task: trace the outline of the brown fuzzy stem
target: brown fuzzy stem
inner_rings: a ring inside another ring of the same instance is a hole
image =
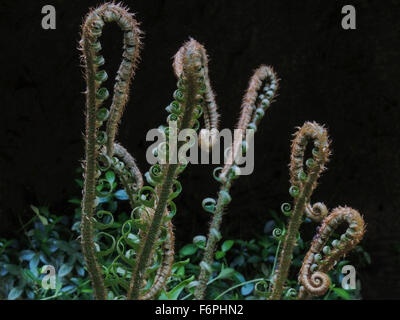
[[[230,197],[229,193],[233,179],[238,177],[238,173],[236,170],[240,171],[240,167],[234,166],[237,152],[245,139],[245,134],[235,139],[231,147],[231,151],[228,156],[228,160],[219,177],[221,181],[222,185],[219,192],[216,207],[211,220],[208,238],[202,261],[200,264],[200,273],[198,279],[199,284],[196,288],[194,293],[196,300],[201,300],[205,298],[206,289],[211,273],[211,266],[214,260],[214,254],[217,244],[220,239],[220,227],[222,223],[222,218],[224,210],[230,201]],[[251,122],[256,127],[273,100],[275,98],[278,87],[278,80],[276,75],[272,68],[262,65],[254,71],[254,73],[250,80],[248,89],[243,99],[241,110],[241,115],[236,129],[246,130]]]
[[[175,241],[172,222],[169,220],[167,223],[167,229],[168,233],[167,238],[163,245],[163,259],[162,264],[157,271],[154,281],[150,289],[140,297],[140,300],[150,300],[154,298],[166,284],[169,276],[171,272],[174,259],[174,243]]]
[[[306,122],[296,133],[292,145],[290,169],[292,187],[290,192],[294,199],[295,204],[293,212],[291,215],[283,243],[281,248],[278,268],[275,273],[272,291],[270,299],[275,300],[280,299],[283,291],[284,284],[287,278],[292,260],[292,254],[296,243],[297,237],[304,213],[313,191],[316,187],[318,178],[324,169],[329,156],[329,143],[326,130],[321,126],[316,123]],[[313,153],[313,160],[308,162],[309,169],[306,174],[306,178],[301,176],[306,172],[303,168],[304,153],[309,140],[313,140],[316,149]]]
[[[161,185],[157,187],[157,199],[155,212],[147,234],[139,251],[137,262],[133,271],[127,298],[137,300],[141,294],[140,290],[145,276],[145,269],[147,265],[154,247],[158,232],[162,222],[162,218],[167,206],[168,198],[170,194],[176,177],[177,177],[180,164],[171,163],[164,166],[165,175]],[[201,74],[201,60],[198,48],[199,44],[195,41],[191,40],[184,45],[184,50],[182,53],[182,67],[180,77],[184,83],[182,90],[182,104],[183,114],[182,118],[179,122],[179,131],[188,128],[192,128],[194,121],[194,111],[196,106],[199,102],[200,83],[199,78]],[[173,155],[169,159],[175,159]],[[183,142],[178,145],[178,151],[180,146]]]
[[[104,58],[97,53],[101,50],[101,45],[98,39],[101,35],[104,23],[113,21],[117,22],[121,28],[125,32],[124,41],[124,57],[125,65],[130,64],[134,65],[138,54],[139,42],[133,44],[132,39],[134,39],[133,33],[138,34],[138,30],[135,21],[126,9],[112,3],[107,3],[89,12],[85,19],[82,29],[81,51],[83,52],[82,59],[84,64],[87,89],[86,94],[86,110],[85,165],[84,186],[82,204],[82,250],[90,277],[92,281],[95,299],[106,299],[107,295],[104,285],[104,281],[101,269],[97,260],[94,242],[94,233],[93,218],[95,210],[95,191],[97,180],[97,157],[102,144],[107,141],[107,136],[102,132],[101,136],[98,129],[102,124],[104,116],[100,116],[100,121],[98,112],[102,103],[108,96],[108,91],[104,88],[100,88],[101,83],[106,80],[107,74],[98,68],[104,64]],[[120,77],[128,86],[132,71],[128,74]],[[118,100],[117,89],[112,100]],[[117,85],[120,82],[117,76]],[[107,114],[106,111],[101,114]],[[127,89],[123,92],[127,93]]]

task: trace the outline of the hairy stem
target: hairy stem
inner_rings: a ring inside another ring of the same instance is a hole
[[[160,290],[164,287],[167,281],[172,269],[174,258],[174,235],[172,222],[168,220],[167,224],[168,234],[166,241],[163,246],[163,260],[162,264],[157,271],[154,281],[150,289],[141,296],[140,295],[140,300],[149,300],[155,297]]]
[[[200,300],[204,299],[206,289],[210,276],[211,272],[211,266],[213,262],[214,258],[214,254],[216,246],[221,237],[219,232],[222,221],[223,211],[229,201],[230,200],[223,196],[219,196],[218,199],[211,223],[207,239],[207,242],[202,261],[200,264],[200,273],[198,279],[199,283],[195,290],[194,295],[196,300]],[[229,194],[229,192],[231,185],[230,183],[225,183],[220,189],[220,194]]]
[[[98,264],[95,252],[93,227],[91,220],[94,214],[95,206],[95,195],[96,179],[95,177],[97,153],[96,148],[96,98],[95,73],[95,68],[91,59],[86,59],[86,70],[87,92],[86,98],[87,110],[86,118],[85,171],[84,187],[82,205],[82,220],[81,224],[82,244],[82,249],[86,262],[87,268],[93,284],[94,295],[96,299],[106,299],[106,292],[100,267]],[[93,54],[89,43],[85,40],[83,48],[85,56],[89,57]]]
[[[141,286],[143,282],[149,260],[157,237],[158,231],[161,225],[163,216],[168,204],[168,198],[171,192],[180,164],[176,163],[170,163],[165,166],[165,175],[157,194],[157,204],[151,224],[139,252],[138,259],[133,272],[128,293],[127,298],[137,300],[140,296]],[[184,97],[183,105],[184,112],[178,131],[188,128],[191,128],[193,124],[193,115],[197,100],[197,95],[200,85],[197,76],[199,66],[196,60],[196,50],[195,43],[190,42],[186,45],[187,49],[184,57],[182,73],[185,80]],[[178,145],[178,149],[185,142],[181,141]],[[169,159],[175,159],[173,153]]]
[[[139,52],[140,42],[139,37],[140,31],[137,27],[137,23],[126,9],[114,3],[106,3],[101,6],[89,12],[85,19],[82,29],[81,51],[85,69],[85,76],[87,88],[86,93],[86,121],[84,186],[82,204],[82,250],[90,277],[93,283],[94,295],[96,299],[106,299],[107,295],[102,272],[96,257],[93,220],[96,204],[96,196],[95,191],[98,175],[98,164],[97,160],[101,146],[107,142],[107,136],[102,130],[99,134],[99,129],[108,116],[108,110],[104,108],[100,110],[101,105],[108,96],[108,89],[99,87],[107,78],[107,72],[98,69],[104,64],[104,58],[97,53],[101,50],[101,45],[98,39],[101,35],[105,22],[116,22],[124,32],[124,59],[118,72],[111,111],[115,109],[117,104],[119,111],[126,104],[130,82]],[[115,136],[116,128],[111,135],[112,144]],[[116,123],[119,119],[121,110],[119,114],[112,123]]]
[[[241,108],[241,115],[237,127],[241,131],[241,135],[236,138],[233,142],[228,159],[219,177],[222,184],[219,192],[216,206],[211,221],[207,242],[202,261],[200,264],[200,273],[198,279],[199,283],[194,293],[195,299],[200,300],[204,299],[206,291],[207,284],[211,274],[211,267],[216,246],[221,237],[220,230],[224,209],[230,201],[229,191],[231,187],[232,180],[236,178],[240,175],[240,168],[235,164],[236,158],[239,153],[243,149],[242,145],[247,142],[246,137],[247,132],[245,133],[246,129],[251,129],[249,133],[254,133],[265,112],[269,107],[276,95],[278,87],[278,80],[276,75],[272,68],[262,65],[254,71],[254,73],[249,82],[248,88],[243,100]]]
[[[178,165],[176,164],[171,164],[168,168],[167,174],[163,183],[161,189],[159,196],[159,201],[156,208],[152,222],[149,229],[143,245],[139,254],[139,258],[134,270],[130,286],[127,297],[129,299],[137,300],[139,298],[141,286],[144,279],[143,279],[151,252],[152,252],[155,241],[156,240],[158,231],[160,227],[163,215],[167,205],[167,201],[171,190]]]
[[[276,300],[281,298],[292,260],[292,254],[295,247],[300,226],[311,196],[316,187],[319,176],[325,169],[325,165],[328,160],[329,154],[329,143],[326,130],[321,126],[314,122],[306,122],[296,133],[292,145],[291,161],[290,165],[291,187],[289,192],[294,198],[295,207],[293,211],[290,215],[289,222],[281,249],[278,268],[275,272],[270,300]],[[314,140],[313,158],[306,160],[307,170],[303,170],[304,162],[304,155],[309,140]],[[321,204],[314,207],[317,212],[317,207],[323,210],[326,208]],[[315,217],[321,216],[322,212],[319,215],[315,212]]]
[[[302,220],[307,200],[310,198],[312,191],[311,184],[307,184],[299,197],[289,223],[283,244],[282,246],[280,259],[279,264],[279,271],[275,280],[273,290],[270,299],[275,300],[280,299],[283,291],[283,287],[287,277],[292,260],[292,253],[296,244],[297,236]],[[315,174],[309,180],[316,179]]]

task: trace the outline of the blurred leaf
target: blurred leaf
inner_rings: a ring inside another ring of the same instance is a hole
[[[10,264],[5,264],[4,266],[5,268],[10,274],[15,275],[20,275],[21,267],[16,265]]]
[[[185,287],[186,286],[195,279],[195,277],[194,275],[189,278],[181,282],[171,290],[168,293],[167,291],[167,296],[169,300],[177,300],[180,294]]]
[[[192,255],[198,250],[197,246],[196,246],[193,244],[187,244],[182,248],[180,249],[179,254],[182,257]]]
[[[285,224],[281,218],[281,215],[279,215],[273,210],[269,210],[269,212],[274,219],[276,223],[277,226],[280,227],[284,226]]]
[[[264,230],[263,230],[265,234],[270,234],[273,230],[275,227],[275,221],[273,220],[269,220],[269,222],[268,220],[264,226]]]
[[[129,200],[129,198],[125,190],[122,189],[117,191],[114,193],[114,195],[118,200]]]
[[[58,275],[59,277],[63,277],[70,273],[72,270],[73,266],[68,264],[62,264],[59,270]]]
[[[215,254],[215,258],[218,260],[224,257],[225,256],[225,252],[221,251],[217,251]]]
[[[162,290],[158,298],[158,300],[167,300],[169,299],[167,293],[166,294],[165,290]]]
[[[42,253],[40,253],[40,261],[44,264],[51,264],[47,257]]]
[[[71,229],[73,231],[81,232],[80,231],[80,225],[81,225],[80,221],[78,221],[74,223]]]
[[[223,268],[217,277],[219,279],[225,279],[230,278],[234,275],[235,271],[233,268],[224,268],[224,270]]]
[[[29,264],[29,268],[31,272],[32,272],[36,271],[37,273],[37,267],[39,262],[40,254],[38,253],[36,253],[30,261]]]
[[[8,299],[10,300],[14,300],[20,297],[23,291],[22,288],[12,288],[8,295]]]
[[[176,273],[176,275],[180,277],[181,278],[185,276],[185,268],[186,267],[182,266],[180,267],[179,267]]]
[[[57,279],[56,282],[56,288],[55,295],[59,293],[58,292],[61,290],[62,286],[62,282]]]
[[[262,263],[261,266],[261,270],[263,274],[265,277],[269,277],[271,273],[272,266],[270,267],[268,266],[264,263]]]
[[[86,293],[93,293],[93,289],[82,289],[81,292]]]
[[[350,300],[350,296],[348,292],[345,290],[341,288],[332,288],[332,289],[337,295],[345,300]]]
[[[96,201],[100,204],[102,203],[106,203],[110,201],[111,200],[111,196],[106,196],[108,197],[96,197]]]
[[[193,243],[200,248],[205,248],[206,243],[207,239],[206,237],[202,235],[198,235],[193,238]]]
[[[56,240],[55,243],[56,246],[63,251],[71,254],[75,251],[70,247],[70,246],[68,242],[61,240]]]
[[[33,258],[33,257],[35,254],[35,252],[31,250],[23,250],[22,252],[21,250],[19,257],[22,261],[26,260],[28,261]]]
[[[76,266],[75,268],[79,276],[83,277],[85,275],[85,271],[83,267],[79,266]]]
[[[350,263],[349,262],[348,260],[343,260],[339,262],[336,267],[336,270],[340,273],[342,272],[342,268],[346,265]]]
[[[5,241],[3,242],[4,241],[0,241],[0,256],[8,247],[9,246],[14,243],[14,240],[6,240],[2,239],[0,239]]]
[[[367,264],[371,264],[371,258],[368,252],[364,251],[363,250],[363,254],[365,259],[367,263]]]
[[[70,285],[66,286],[61,289],[61,292],[65,292],[74,290],[75,288],[76,290],[76,286],[74,285]]]
[[[241,293],[243,296],[247,296],[247,295],[251,294],[254,289],[254,285],[253,283],[249,283],[241,287]]]
[[[235,257],[233,261],[230,265],[233,269],[234,268],[237,266],[241,266],[245,263],[245,259],[243,255],[241,255],[236,257]]]
[[[222,244],[221,248],[223,252],[226,252],[230,250],[234,243],[234,241],[232,240],[227,240]]]
[[[36,282],[40,280],[28,269],[23,269],[23,275],[26,281],[32,281]]]
[[[248,260],[248,263],[255,263],[253,264],[258,263],[261,261],[262,261],[261,257],[255,255],[251,256]]]
[[[68,202],[74,204],[80,205],[81,204],[81,200],[76,198],[71,198],[73,199],[69,199]]]
[[[74,179],[77,184],[80,188],[83,188],[83,180],[81,179]]]
[[[181,261],[175,262],[173,265],[172,269],[175,269],[180,267],[183,266],[187,265],[190,261],[189,257],[188,259]]]
[[[111,184],[113,184],[113,183],[115,180],[115,175],[113,171],[107,171],[105,175],[107,181]]]
[[[35,294],[32,290],[28,290],[26,293],[26,294],[28,298],[28,299],[33,300],[35,299]]]
[[[38,217],[42,223],[42,224],[46,226],[47,224],[48,226],[48,222],[47,218],[40,214],[39,209],[36,207],[32,205],[31,204],[31,208]]]
[[[240,282],[238,283],[242,283],[245,282],[245,278],[244,277],[240,272],[236,271],[234,274],[234,277]]]

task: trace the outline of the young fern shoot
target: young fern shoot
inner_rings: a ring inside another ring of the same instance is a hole
[[[80,43],[87,87],[86,92],[86,113],[85,160],[84,187],[82,205],[82,219],[81,223],[82,235],[82,249],[93,286],[95,299],[106,299],[107,293],[104,284],[102,269],[98,262],[95,246],[93,219],[96,205],[96,185],[100,172],[99,159],[100,149],[107,144],[109,149],[113,149],[113,145],[116,129],[116,124],[128,99],[130,81],[133,75],[139,54],[140,44],[140,31],[137,23],[131,14],[124,8],[115,4],[107,3],[89,12],[82,27],[82,39]],[[103,26],[107,22],[116,22],[124,33],[124,43],[123,60],[118,71],[111,108],[111,112],[106,108],[102,107],[103,102],[108,98],[109,94],[106,88],[101,87],[101,83],[107,79],[107,72],[99,68],[104,64],[104,59],[99,53],[101,45],[98,40],[102,33]],[[108,118],[110,113],[113,115],[107,126],[113,129],[108,134],[100,128]],[[109,154],[113,154],[113,150],[108,150]]]
[[[310,205],[310,199],[313,192],[317,185],[317,181],[320,175],[325,169],[325,165],[330,154],[328,136],[325,128],[314,122],[306,122],[295,134],[295,139],[293,140],[290,167],[290,178],[291,186],[289,190],[290,195],[294,198],[294,209],[290,212],[291,206],[288,204],[283,204],[284,213],[290,216],[289,223],[284,238],[283,244],[281,248],[278,267],[275,274],[272,291],[270,298],[274,300],[280,299],[283,291],[284,284],[286,280],[292,260],[292,254],[297,240],[299,229],[303,219],[304,212],[307,211],[310,217],[318,221],[327,211],[325,205],[319,203],[313,206]],[[307,170],[303,169],[304,155],[309,140],[313,140],[314,144],[314,148],[312,152],[313,157],[306,161]]]
[[[354,209],[347,207],[338,207],[331,212],[323,221],[318,233],[314,238],[312,244],[303,261],[302,267],[299,274],[298,281],[301,285],[298,297],[300,299],[307,299],[313,296],[320,296],[326,293],[330,284],[330,280],[327,272],[334,266],[336,262],[354,248],[362,240],[365,230],[365,226],[364,221],[359,212]],[[347,223],[348,227],[344,233],[340,237],[340,239],[336,239],[331,242],[331,246],[327,244],[330,237],[334,232],[342,223]]]
[[[278,87],[278,80],[276,75],[272,68],[262,65],[254,73],[250,80],[248,89],[243,99],[241,110],[241,115],[237,127],[239,134],[235,138],[229,152],[226,164],[219,175],[216,179],[221,183],[217,201],[211,198],[204,199],[203,204],[203,208],[208,212],[212,213],[212,217],[205,250],[202,261],[200,264],[200,273],[197,286],[194,293],[196,300],[204,299],[206,289],[212,270],[211,266],[213,262],[214,251],[217,243],[221,239],[220,228],[224,210],[231,200],[229,192],[234,179],[239,177],[240,173],[240,169],[235,162],[240,152],[245,153],[247,148],[246,138],[251,139],[255,132],[259,123],[275,97]],[[247,132],[251,137],[246,137],[246,129],[250,129]]]
[[[178,88],[174,93],[174,101],[166,108],[171,113],[168,119],[170,126],[163,129],[167,136],[173,134],[177,135],[185,129],[191,129],[198,130],[199,126],[198,119],[204,111],[206,126],[216,126],[216,107],[209,87],[207,65],[205,50],[197,41],[190,39],[177,53],[173,64],[175,73],[178,79]],[[148,180],[156,189],[146,189],[152,193],[151,206],[154,210],[146,235],[138,252],[138,256],[130,283],[127,298],[132,299],[139,299],[141,295],[141,288],[146,275],[146,271],[160,228],[164,222],[172,218],[176,211],[176,207],[172,200],[180,193],[181,189],[180,183],[176,180],[178,174],[187,166],[178,152],[185,141],[180,141],[176,149],[166,143],[163,147],[158,149],[158,153],[165,153],[167,157],[167,162],[161,165],[157,164],[152,167],[147,175]],[[177,132],[173,132],[171,122],[175,122],[177,126]],[[179,158],[179,162],[173,162],[169,160]],[[142,204],[149,205],[149,199]]]
[[[322,126],[314,122],[306,122],[295,134],[292,146],[290,169],[290,179],[291,185],[289,192],[294,199],[294,209],[291,211],[291,205],[287,203],[282,204],[282,212],[290,218],[286,231],[281,235],[284,240],[281,248],[278,267],[275,271],[270,299],[275,300],[281,298],[292,260],[292,255],[298,236],[299,229],[305,215],[316,222],[322,222],[322,226],[318,228],[318,233],[314,238],[310,249],[304,259],[298,280],[301,286],[298,298],[303,299],[323,295],[329,287],[330,281],[327,273],[339,259],[356,246],[363,236],[365,227],[363,219],[356,210],[346,207],[338,207],[328,214],[328,210],[324,204],[319,202],[311,206],[310,198],[317,185],[317,181],[320,175],[324,170],[330,154],[328,137],[326,129]],[[337,227],[344,222],[348,222],[349,227],[340,239],[332,242],[333,249],[326,244]],[[309,140],[313,140],[314,146],[312,153],[313,157],[305,161],[308,169],[304,170],[304,154]]]

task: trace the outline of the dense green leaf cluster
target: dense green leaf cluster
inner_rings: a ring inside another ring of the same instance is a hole
[[[10,240],[0,239],[0,298],[13,300],[18,298],[23,299],[92,299],[92,290],[84,264],[80,243],[77,239],[79,235],[79,210],[77,209],[74,219],[63,216],[57,216],[49,212],[48,208],[31,206],[36,215],[27,223],[20,228],[24,238]],[[56,272],[56,289],[44,289],[41,282],[47,273],[42,273],[44,265],[50,265],[54,267]]]
[[[63,216],[58,216],[50,213],[47,207],[32,207],[34,215],[21,229],[24,235],[23,239],[0,239],[0,296],[5,299],[92,299],[93,295],[88,275],[85,269],[79,241],[80,229],[80,199],[74,197],[68,201],[76,206],[74,219]],[[211,267],[211,277],[208,283],[207,299],[266,299],[265,289],[270,279],[277,262],[277,253],[280,240],[273,235],[273,230],[284,227],[282,216],[271,210],[270,212],[271,220],[266,222],[264,228],[256,238],[247,241],[239,239],[229,239],[221,241],[215,253],[215,259]],[[193,299],[194,288],[193,284],[200,271],[199,265],[205,248],[205,236],[195,236],[192,242],[181,246],[177,253],[166,288],[157,295],[156,299]],[[350,264],[350,260],[342,260],[329,274],[332,280],[332,284],[327,294],[319,299],[361,299],[359,284],[356,290],[343,290],[340,285],[343,275],[340,271],[343,265]],[[118,212],[117,219],[111,223],[116,228],[121,226],[127,215],[123,210],[128,199],[122,190],[113,186],[113,192],[101,199],[100,207],[115,214]],[[57,272],[56,289],[45,289],[40,285],[45,274],[40,272],[44,265],[53,265]],[[368,254],[359,245],[349,257],[351,262],[356,264],[360,270],[371,262]],[[309,245],[300,238],[294,253],[293,263],[294,267],[300,267],[305,253]],[[297,282],[288,280],[288,284],[295,289]],[[80,187],[83,181],[76,179],[77,183]],[[117,298],[116,294],[112,293],[109,298]],[[290,294],[286,293],[285,298],[291,299]],[[109,173],[108,178],[113,182]],[[306,224],[311,220],[305,219]]]

